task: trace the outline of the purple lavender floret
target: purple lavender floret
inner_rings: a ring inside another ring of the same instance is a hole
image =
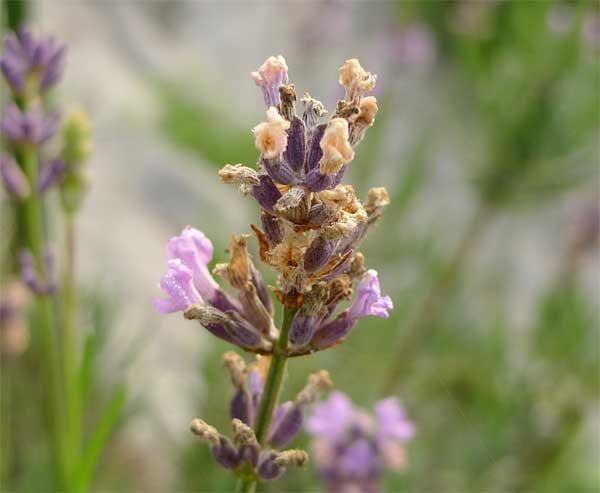
[[[41,167],[38,179],[37,188],[38,192],[44,193],[48,190],[63,177],[66,167],[64,160],[60,158],[55,158],[44,161]]]
[[[192,305],[203,302],[202,298],[193,284],[193,272],[179,259],[172,259],[168,261],[168,272],[161,278],[160,285],[161,289],[169,296],[165,299],[158,299],[154,300],[154,305],[159,312],[165,314],[184,310]]]
[[[22,281],[30,288],[32,292],[38,295],[47,295],[52,293],[56,290],[57,286],[54,269],[54,256],[53,251],[47,248],[44,252],[43,257],[43,265],[46,275],[44,279],[38,272],[36,265],[36,261],[32,253],[27,249],[22,250],[19,255],[19,261]]]
[[[318,470],[328,493],[339,493],[347,491],[380,492],[385,469],[399,470],[404,464],[404,445],[414,434],[414,425],[407,418],[397,398],[393,397],[379,402],[375,405],[375,420],[371,414],[355,407],[347,396],[340,392],[333,392],[328,400],[315,404],[313,414],[307,419],[306,428],[313,437],[313,455]]]
[[[58,43],[53,36],[35,36],[28,28],[23,28],[17,33],[10,33],[5,36],[3,54],[0,60],[0,69],[15,94],[22,95],[31,89],[34,93],[46,91],[60,79],[64,70],[66,55],[66,49],[65,45]]]
[[[358,296],[352,305],[349,310],[349,317],[355,320],[361,317],[368,316],[375,316],[385,318],[389,316],[388,311],[394,307],[390,296],[381,296],[381,292],[377,272],[371,268],[365,274],[358,286]]]
[[[346,336],[353,328],[359,319],[366,316],[374,316],[385,318],[389,316],[388,310],[393,309],[393,304],[390,296],[382,296],[376,270],[371,269],[366,272],[357,287],[358,294],[355,300],[349,308],[341,313],[332,320],[324,320],[317,329],[311,341],[311,345],[318,349],[322,349],[327,348]]]
[[[12,156],[4,154],[0,154],[0,176],[5,187],[9,194],[19,199],[24,199],[30,194],[31,188],[27,178]]]
[[[53,112],[45,113],[40,104],[35,104],[32,108],[27,111],[20,110],[15,104],[11,104],[5,111],[0,123],[0,132],[5,139],[10,143],[14,145],[28,144],[33,145],[38,145],[44,142],[54,135],[58,126],[60,117],[58,112]]]

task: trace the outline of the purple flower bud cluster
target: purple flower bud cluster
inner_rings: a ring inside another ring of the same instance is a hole
[[[58,42],[51,36],[37,37],[28,28],[23,28],[17,33],[8,33],[4,40],[4,51],[0,63],[0,70],[16,96],[26,96],[30,93],[35,94],[43,93],[55,84],[60,78],[64,70],[66,54],[66,47]]]
[[[233,471],[240,476],[254,480],[273,480],[279,478],[291,466],[302,467],[308,462],[308,455],[302,450],[281,450],[295,438],[302,428],[306,407],[316,400],[320,393],[331,386],[329,375],[324,371],[311,375],[306,386],[298,395],[295,400],[286,402],[278,406],[274,411],[265,443],[259,443],[252,428],[255,424],[255,418],[262,398],[264,381],[259,362],[247,365],[243,359],[234,352],[227,352],[222,359],[229,372],[235,391],[230,408],[232,420],[233,435],[231,439],[221,434],[214,428],[199,419],[194,420],[191,427],[192,431],[210,444],[213,456],[218,464]]]
[[[386,469],[401,470],[405,463],[404,444],[414,436],[415,426],[408,419],[397,398],[393,397],[378,402],[375,406],[374,415],[355,407],[348,397],[340,392],[333,392],[327,400],[314,405],[312,414],[307,420],[306,429],[313,437],[312,449],[317,468],[328,493],[339,493],[351,491],[376,493],[382,491],[381,485]]]
[[[4,109],[0,122],[0,134],[6,145],[7,150],[13,155],[4,154],[0,156],[0,176],[7,191],[16,199],[24,200],[34,191],[43,193],[60,180],[64,171],[64,165],[59,158],[39,159],[39,173],[34,177],[27,177],[23,171],[24,167],[20,157],[23,150],[32,151],[39,155],[43,144],[55,135],[60,119],[58,111],[49,111],[42,106],[41,96],[58,81],[64,69],[66,50],[64,45],[60,45],[51,37],[37,37],[29,30],[24,28],[16,34],[10,33],[6,35],[0,60],[0,69],[15,98],[20,104],[11,103]]]

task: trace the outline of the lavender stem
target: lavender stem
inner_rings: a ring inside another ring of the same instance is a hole
[[[288,342],[289,329],[294,318],[297,308],[292,308],[284,307],[283,320],[279,337],[274,349],[260,404],[256,421],[255,432],[257,439],[260,444],[264,444],[267,437],[274,409],[278,401],[287,364],[287,357],[286,353]],[[254,493],[256,486],[256,481],[241,479],[238,483],[238,492],[243,493]]]

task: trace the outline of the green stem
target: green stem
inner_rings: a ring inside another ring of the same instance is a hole
[[[256,437],[260,444],[264,444],[268,436],[268,432],[274,410],[279,398],[288,359],[286,355],[289,330],[297,309],[284,307],[283,320],[279,337],[274,346],[272,357],[264,387],[259,409],[256,420],[255,431]],[[256,481],[245,479],[239,479],[237,490],[240,493],[253,493],[256,488]]]
[[[74,477],[81,452],[82,438],[81,396],[78,375],[78,368],[77,311],[77,305],[75,283],[76,259],[76,238],[75,217],[73,213],[66,212],[65,217],[65,263],[61,293],[62,309],[62,332],[61,336],[63,365],[62,369],[63,387],[65,392],[66,412],[65,422],[66,426],[65,435],[68,474],[70,479]]]
[[[410,364],[411,356],[418,348],[421,342],[427,339],[435,325],[435,321],[440,311],[445,304],[454,286],[461,268],[477,242],[489,221],[489,216],[494,211],[482,203],[473,216],[467,226],[456,249],[453,253],[442,272],[423,300],[414,317],[409,323],[404,337],[401,338],[400,345],[394,355],[394,363],[391,367],[383,388],[383,394],[385,395],[394,391],[402,374]]]
[[[256,490],[256,485],[257,485],[256,481],[247,479],[240,479],[238,482],[236,489],[236,493],[254,493]]]
[[[46,394],[50,407],[51,438],[52,448],[50,452],[54,465],[58,490],[63,489],[65,478],[65,448],[63,442],[63,423],[64,415],[62,407],[63,400],[55,324],[53,307],[49,295],[39,295],[36,299],[36,320],[41,340],[41,346],[45,357],[46,373]],[[36,149],[31,146],[26,146],[19,155],[23,169],[32,187],[32,193],[24,202],[25,228],[27,244],[35,260],[37,272],[41,279],[47,279],[48,274],[45,267],[44,256],[44,249],[45,245],[41,203],[39,194],[35,191],[38,175],[38,157]]]

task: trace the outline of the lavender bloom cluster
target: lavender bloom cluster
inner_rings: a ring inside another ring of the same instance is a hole
[[[29,29],[23,28],[17,33],[10,33],[6,35],[4,42],[4,52],[0,64],[0,70],[15,95],[19,97],[27,97],[43,93],[53,86],[60,78],[64,70],[66,58],[66,47],[55,40],[52,36],[36,37]]]
[[[304,466],[308,460],[306,452],[299,450],[282,451],[302,428],[306,407],[316,400],[318,393],[331,385],[328,374],[322,371],[311,376],[306,387],[295,399],[276,406],[286,359],[330,348],[345,338],[362,316],[387,317],[392,305],[391,298],[382,295],[376,271],[366,269],[364,256],[357,250],[358,244],[390,202],[385,188],[371,189],[364,205],[356,196],[352,187],[341,183],[358,145],[374,121],[377,110],[376,98],[364,95],[375,87],[376,76],[364,70],[356,59],[348,60],[340,69],[339,81],[346,91],[328,122],[320,122],[327,112],[322,103],[306,93],[301,100],[305,111],[297,116],[295,86],[289,83],[288,69],[284,57],[269,57],[251,77],[262,90],[266,107],[266,121],[253,127],[255,144],[260,153],[258,169],[238,164],[224,166],[218,173],[225,183],[239,184],[242,194],[254,197],[261,209],[261,227],[251,225],[259,243],[259,259],[279,272],[277,286],[269,288],[248,252],[248,234],[233,235],[229,245],[229,262],[218,264],[209,269],[213,254],[213,244],[202,232],[189,226],[167,243],[167,271],[159,283],[166,296],[153,301],[159,313],[183,312],[185,318],[197,321],[212,334],[249,352],[257,353],[258,362],[248,365],[234,353],[226,353],[224,361],[236,389],[231,404],[233,435],[230,439],[200,419],[192,421],[191,431],[210,444],[216,462],[248,482],[276,479],[290,466]],[[286,317],[280,330],[274,323],[274,307],[270,289],[284,306]],[[230,285],[235,294],[228,294],[212,275],[220,277]],[[349,308],[338,310],[339,303],[352,299]],[[269,368],[261,371],[262,362],[270,362]]]
[[[313,437],[313,453],[319,473],[325,485],[327,493],[344,493],[348,492],[377,493],[382,491],[382,479],[386,469],[400,470],[405,464],[404,444],[414,436],[415,426],[408,419],[397,398],[392,397],[375,403],[374,416],[361,409],[355,407],[349,398],[341,392],[333,392],[328,400],[315,404],[313,411],[306,424],[306,429]]]
[[[220,433],[213,427],[198,418],[191,422],[191,431],[210,445],[212,454],[218,464],[227,469],[235,471],[239,476],[251,479],[273,480],[282,476],[288,467],[304,467],[308,462],[308,456],[305,451],[293,449],[280,451],[295,438],[303,427],[305,409],[317,399],[321,392],[331,387],[331,381],[327,372],[323,371],[311,375],[304,389],[299,393],[294,401],[288,401],[280,405],[275,409],[265,444],[259,444],[253,429],[256,413],[260,404],[263,392],[264,378],[260,362],[248,366],[241,357],[233,352],[226,352],[223,358],[224,366],[228,369],[235,392],[230,405],[233,435],[231,439]]]
[[[329,122],[319,123],[327,112],[322,103],[305,94],[302,100],[304,110],[300,118],[296,113],[296,93],[294,84],[288,84],[288,70],[284,57],[269,57],[252,77],[262,90],[267,108],[267,121],[254,127],[255,144],[261,153],[258,169],[238,164],[225,166],[219,173],[225,183],[239,184],[242,193],[253,196],[260,205],[262,227],[251,225],[258,239],[260,261],[277,269],[279,276],[275,296],[286,306],[298,310],[289,332],[288,356],[297,356],[328,348],[336,344],[348,334],[359,318],[366,316],[387,317],[392,305],[391,299],[381,294],[376,270],[366,270],[363,255],[356,249],[369,227],[376,222],[390,201],[385,188],[372,188],[364,205],[356,196],[352,187],[340,184],[357,147],[374,121],[377,109],[376,98],[364,95],[375,87],[376,76],[364,70],[356,59],[348,60],[340,69],[339,83],[345,88],[345,98],[339,102]],[[198,320],[211,333],[248,351],[269,355],[280,334],[273,321],[273,304],[269,291],[247,250],[248,235],[233,235],[229,248],[230,262],[215,265],[212,272],[227,281],[238,292],[234,298],[221,289],[207,268],[212,256],[212,245],[201,231],[188,227],[180,235],[171,239],[167,247],[168,271],[159,284],[169,298],[154,301],[160,313],[183,311],[186,318]],[[356,285],[358,293],[350,307],[336,314],[340,302],[351,299]]]

